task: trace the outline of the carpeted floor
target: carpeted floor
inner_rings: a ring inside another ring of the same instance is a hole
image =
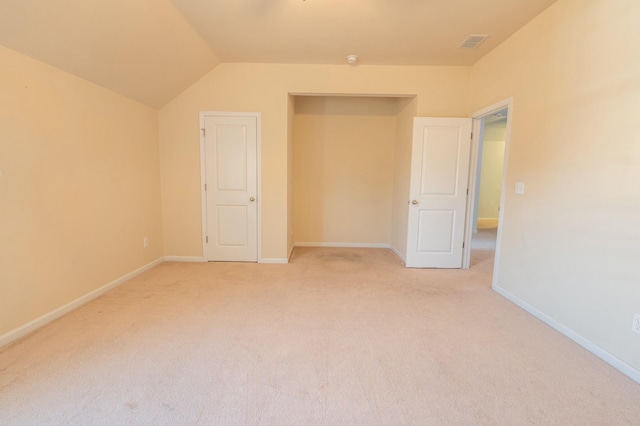
[[[0,350],[0,425],[130,425],[542,425],[636,425],[640,423],[640,385],[490,290],[492,251],[475,250],[471,270],[409,270],[387,249],[298,248],[290,265],[164,263],[16,343]]]
[[[481,251],[489,250],[494,251],[496,247],[497,228],[479,228],[477,233],[472,234],[472,239],[471,246],[472,250],[483,250]]]

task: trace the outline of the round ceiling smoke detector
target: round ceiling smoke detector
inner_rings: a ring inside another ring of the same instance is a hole
[[[353,54],[347,56],[347,60],[348,64],[352,65],[356,65],[358,61],[358,56]]]

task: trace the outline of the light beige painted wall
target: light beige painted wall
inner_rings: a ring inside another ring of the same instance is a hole
[[[410,176],[411,168],[411,155],[413,139],[413,122],[416,115],[417,102],[417,98],[406,98],[397,100],[397,118],[394,175],[393,204],[392,202],[392,225],[391,246],[406,258],[409,205]]]
[[[472,67],[472,110],[477,110],[505,97],[514,96],[513,123],[508,164],[507,188],[502,247],[498,277],[498,285],[549,317],[636,369],[640,371],[640,335],[631,332],[633,312],[640,313],[640,269],[637,264],[640,241],[640,132],[638,122],[640,115],[640,45],[632,41],[640,40],[640,3],[636,0],[560,0]],[[524,196],[514,195],[515,182],[526,183]]]
[[[180,256],[201,256],[201,226],[199,136],[198,115],[200,111],[241,111],[260,112],[262,116],[262,215],[263,219],[262,256],[268,258],[287,258],[288,249],[288,153],[288,93],[294,94],[417,95],[417,114],[427,116],[464,116],[468,115],[469,67],[373,66],[257,64],[228,64],[220,65],[159,111],[159,127],[162,182],[163,224],[166,254]]]
[[[497,226],[499,210],[503,172],[505,142],[506,138],[506,121],[485,124],[484,130],[481,172],[478,208],[478,219],[480,228],[480,222]]]
[[[393,188],[397,105],[396,98],[352,97],[312,97],[296,97],[294,124],[295,131],[294,180],[294,235],[297,243],[347,243],[390,244],[391,234],[391,215]]]
[[[157,140],[157,111],[13,51],[0,46],[0,205],[0,336],[60,307],[162,256],[163,250],[159,178],[159,156]],[[150,237],[150,248],[143,249],[144,236]]]

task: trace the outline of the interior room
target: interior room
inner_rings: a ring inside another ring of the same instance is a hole
[[[640,109],[640,49],[640,3],[635,0],[521,0],[506,7],[502,0],[439,2],[280,0],[202,2],[187,0],[70,0],[63,2],[0,2],[0,424],[635,424],[640,416],[640,274],[636,264],[640,239],[640,156],[637,120]],[[405,267],[415,244],[411,215],[426,204],[411,187],[419,161],[437,169],[452,166],[431,153],[417,155],[417,120],[457,120],[469,125],[468,149],[440,151],[458,156],[455,195],[470,204],[465,191],[478,200],[477,208],[442,208],[441,218],[464,218],[464,244],[471,244],[471,268]],[[252,261],[210,261],[206,248],[222,240],[209,232],[209,194],[228,190],[207,179],[220,179],[219,167],[207,175],[207,158],[226,155],[243,165],[251,153],[256,177],[243,189],[240,212],[252,212]],[[495,229],[495,250],[472,246],[483,229]],[[474,123],[485,116],[481,152]],[[496,115],[507,107],[507,121]]]

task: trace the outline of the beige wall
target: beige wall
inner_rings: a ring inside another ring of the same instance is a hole
[[[513,123],[509,157],[503,239],[497,285],[572,332],[586,339],[636,369],[640,370],[640,336],[631,332],[633,312],[640,313],[640,270],[637,264],[640,241],[640,138],[638,123],[640,115],[640,49],[635,41],[640,40],[640,3],[636,0],[560,0],[472,67],[472,112],[509,96],[513,96]],[[515,182],[526,182],[526,190],[523,196],[514,195]]]
[[[389,244],[391,236],[391,213],[393,189],[397,102],[395,98],[357,97],[313,97],[296,97],[295,113],[294,210],[294,234],[297,243],[348,243]]]
[[[478,227],[493,226],[497,226],[498,220],[503,172],[505,142],[506,138],[506,121],[494,123],[487,123],[484,128],[481,171],[478,206]]]
[[[159,159],[157,140],[157,113],[152,109],[0,46],[0,336],[60,307],[162,256],[163,252],[160,212]],[[150,248],[143,249],[143,236],[150,237]]]
[[[291,198],[288,186],[289,176],[289,94],[417,95],[417,114],[427,116],[464,116],[468,115],[469,67],[430,67],[318,65],[246,64],[221,64],[163,108],[159,114],[159,127],[162,182],[163,224],[166,254],[178,256],[202,256],[198,112],[203,111],[246,111],[262,113],[262,257],[285,259],[288,253],[289,202]]]
[[[394,173],[394,182],[392,212],[392,224],[391,247],[396,250],[399,254],[406,258],[407,236],[408,227],[410,179],[411,165],[411,155],[413,139],[413,122],[416,115],[417,102],[417,98],[404,98],[397,101],[397,115],[396,138]]]

